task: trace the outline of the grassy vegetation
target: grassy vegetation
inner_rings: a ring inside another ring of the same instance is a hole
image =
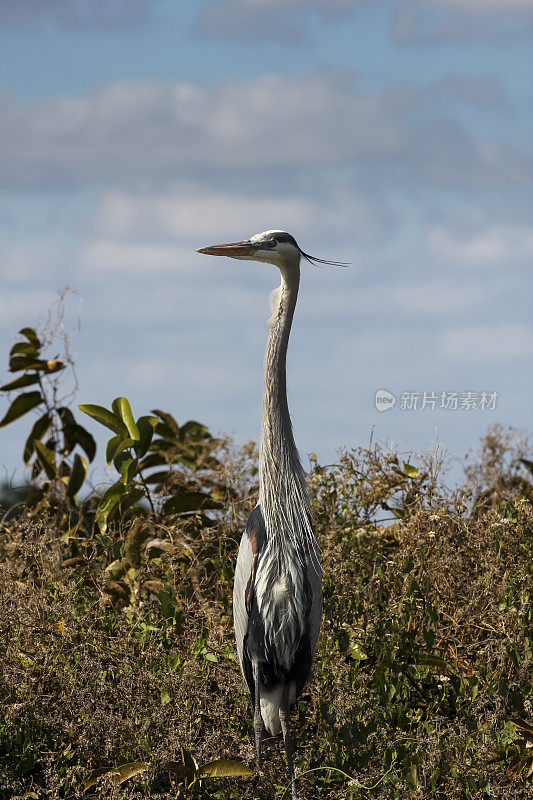
[[[528,473],[510,435],[496,429],[487,438],[479,458],[468,461],[466,484],[451,493],[441,484],[442,466],[436,457],[410,457],[408,462],[380,447],[343,453],[336,465],[322,466],[313,459],[310,480],[324,570],[324,619],[312,680],[293,713],[299,793],[302,798],[457,799],[531,797],[533,662],[533,510]],[[231,617],[232,576],[241,530],[256,498],[253,446],[241,451],[221,442],[210,473],[197,472],[197,485],[217,486],[221,509],[168,519],[152,514],[112,520],[103,534],[95,523],[90,499],[76,514],[76,525],[70,528],[61,503],[6,516],[0,528],[0,798],[77,798],[98,792],[110,797],[272,799],[287,796],[284,762],[277,742],[268,749],[263,774],[244,778],[206,778],[192,783],[192,768],[223,757],[253,766],[252,715],[235,657]],[[144,761],[149,768],[119,783],[105,776],[84,794],[83,781],[94,769]]]

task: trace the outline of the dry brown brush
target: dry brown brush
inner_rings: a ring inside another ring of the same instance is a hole
[[[380,800],[506,798],[531,798],[533,758],[533,614],[532,609],[533,519],[529,475],[513,440],[493,430],[462,487],[450,492],[442,483],[442,458],[402,457],[381,447],[342,453],[336,465],[322,466],[312,460],[311,487],[324,569],[324,619],[313,677],[293,714],[301,798],[376,798]],[[84,520],[72,534],[52,508],[6,517],[0,528],[0,798],[77,798],[96,792],[111,797],[281,798],[287,785],[279,745],[269,747],[264,773],[246,778],[193,778],[196,767],[224,757],[253,767],[252,717],[235,657],[231,618],[232,575],[242,526],[256,499],[254,449],[241,452],[223,443],[207,479],[210,493],[216,486],[222,509],[168,520],[147,513],[123,523],[117,516],[104,535],[96,526],[89,502]],[[148,768],[119,783],[116,772],[104,775],[84,793],[83,781],[95,770],[141,761]]]

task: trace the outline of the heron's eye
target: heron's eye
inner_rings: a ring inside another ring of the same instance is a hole
[[[272,249],[273,248],[276,246],[277,242],[275,239],[269,241],[269,245]]]

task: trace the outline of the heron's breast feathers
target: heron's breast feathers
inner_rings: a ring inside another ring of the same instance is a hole
[[[289,671],[291,667],[305,630],[309,612],[309,598],[306,577],[303,565],[294,553],[282,559],[278,553],[271,553],[267,550],[258,563],[254,584],[254,594],[257,612],[263,627],[265,655]]]

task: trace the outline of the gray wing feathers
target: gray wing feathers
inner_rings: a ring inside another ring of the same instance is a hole
[[[311,652],[314,655],[318,639],[321,624],[322,610],[322,574],[320,566],[315,559],[308,561],[307,570],[307,575],[311,590],[311,606],[309,614],[309,637]]]
[[[235,571],[233,598],[233,609],[236,644],[241,670],[243,669],[243,642],[246,632],[248,620],[248,615],[245,603],[246,589],[251,575],[253,559],[252,548],[246,530],[241,539]]]
[[[256,590],[256,581],[261,586],[264,578],[259,577],[263,561],[265,542],[264,524],[260,508],[258,505],[250,516],[241,539],[235,570],[233,597],[233,610],[236,644],[239,661],[246,685],[248,685],[243,662],[243,653],[244,641],[248,631],[250,606],[247,609],[247,594],[250,605]],[[322,575],[318,558],[308,554],[306,561],[307,594],[308,602],[304,624],[309,640],[309,644],[312,658],[316,648],[321,623],[322,609]]]

